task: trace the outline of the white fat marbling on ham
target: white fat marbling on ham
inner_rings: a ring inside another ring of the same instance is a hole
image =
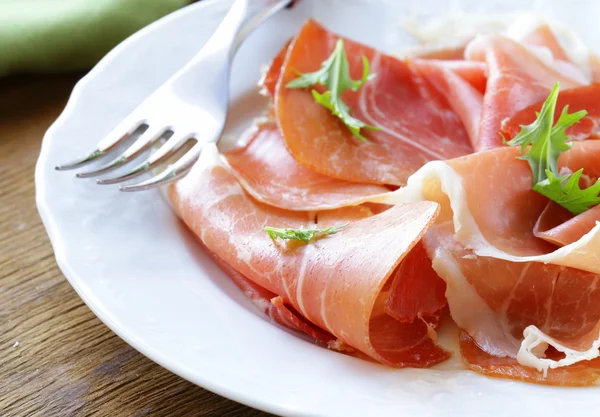
[[[589,349],[582,351],[577,351],[564,346],[561,343],[550,337],[535,326],[528,326],[523,333],[524,338],[519,349],[517,356],[517,360],[521,365],[535,368],[546,375],[549,369],[554,369],[571,365],[581,361],[585,361],[594,359],[600,357],[600,338],[592,343]],[[566,356],[561,359],[555,360],[544,357],[544,353],[550,345]]]

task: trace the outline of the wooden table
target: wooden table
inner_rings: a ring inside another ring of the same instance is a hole
[[[82,74],[55,76],[29,76],[0,80],[0,416],[112,416],[270,416],[215,395],[180,378],[143,356],[125,343],[100,322],[76,294],[57,267],[52,249],[36,209],[34,194],[34,170],[43,134],[62,110],[73,87]]]

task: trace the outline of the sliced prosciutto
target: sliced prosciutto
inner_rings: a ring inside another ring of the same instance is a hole
[[[463,356],[468,362],[473,358],[472,369],[497,376],[498,364],[510,364],[511,370],[502,375],[509,377],[528,378],[531,372],[522,367],[535,368],[538,374],[528,380],[555,384],[569,384],[568,370],[581,373],[587,361],[599,357],[600,337],[600,225],[588,220],[598,212],[595,207],[578,216],[570,216],[561,231],[570,237],[562,247],[535,236],[534,230],[549,201],[531,189],[532,177],[528,162],[518,159],[518,149],[504,147],[444,162],[431,162],[411,177],[406,188],[395,191],[394,202],[421,200],[438,201],[442,207],[437,223],[428,230],[423,243],[436,272],[446,283],[446,294],[453,319],[464,330],[483,353]],[[597,162],[600,157],[600,141],[578,142],[558,160],[560,168],[570,170],[585,168],[592,176],[598,173]],[[543,379],[550,370],[561,368],[558,379]],[[544,352],[549,349],[557,354],[546,356]],[[480,362],[482,355],[487,357],[484,367]],[[473,353],[470,347],[464,345],[462,350]]]
[[[493,356],[481,350],[469,335],[463,331],[460,335],[460,352],[467,367],[472,370],[492,377],[505,378],[546,385],[576,387],[593,386],[600,380],[600,358],[577,363],[565,368],[549,369],[545,375],[534,368],[521,366],[515,358]],[[554,350],[546,354],[555,360],[560,358],[560,354]]]
[[[534,235],[539,238],[556,245],[560,247],[576,242],[591,230],[600,219],[600,206],[593,207],[581,214],[576,216],[564,208],[554,202],[550,202],[541,214],[534,227]]]
[[[482,93],[485,89],[486,78],[482,75],[476,67],[474,70],[474,75],[464,74],[462,75],[453,68],[452,61],[420,60],[413,60],[413,64],[437,89],[442,94],[447,97],[451,108],[454,112],[461,120],[467,132],[472,145],[477,146],[479,131],[483,97]],[[465,82],[467,76],[471,76],[475,79],[471,82]]]
[[[512,29],[517,29],[517,34],[513,33],[515,39],[537,50],[539,56],[551,55],[555,65],[564,72],[572,74],[573,78],[579,79],[585,84],[592,82],[599,82],[597,71],[598,71],[598,57],[585,45],[580,37],[574,32],[562,26],[555,23],[549,24],[542,21],[538,21],[532,25],[531,19],[527,19],[517,24]],[[525,23],[525,25],[520,25],[520,23]],[[509,29],[509,33],[514,31]]]
[[[259,82],[259,86],[263,89],[263,93],[269,95],[270,97],[274,97],[275,91],[287,53],[292,41],[290,39],[271,62],[267,70],[264,74],[262,78]]]
[[[232,280],[240,289],[254,304],[258,309],[276,323],[296,331],[302,332],[312,338],[315,342],[340,351],[346,351],[351,352],[353,349],[338,342],[334,336],[309,322],[290,306],[286,304],[282,297],[278,296],[245,277],[225,262],[214,253],[210,251],[201,243],[204,248],[209,254],[214,261]]]
[[[230,151],[225,154],[227,160],[237,178],[247,191],[258,201],[280,208],[297,211],[312,211],[329,209],[358,204],[383,198],[390,191],[381,185],[359,184],[328,177],[311,170],[297,163],[287,151],[281,135],[275,123],[268,121],[259,123],[252,127],[248,142],[244,147]]]
[[[429,56],[427,54],[423,54],[402,58],[403,60],[418,61],[426,61],[433,65],[445,68],[452,71],[470,84],[482,94],[485,90],[487,78],[486,71],[487,69],[484,63],[463,60],[463,56],[464,46],[458,55],[451,55],[443,53]],[[288,41],[275,58],[271,62],[259,84],[267,95],[274,97],[278,81],[281,74],[281,70],[292,41]]]
[[[536,54],[534,50],[504,35],[489,35],[475,38],[468,46],[466,52],[466,58],[470,60],[486,62],[488,67],[488,79],[482,108],[478,139],[474,147],[476,151],[491,149],[502,145],[502,138],[499,133],[504,119],[511,117],[519,111],[546,98],[553,85],[558,81],[565,90],[583,84],[587,81],[578,69],[562,61],[560,65],[553,59],[545,60]],[[572,71],[565,71],[562,64],[567,64]]]
[[[401,57],[441,60],[452,60],[456,61],[464,59],[464,51],[469,41],[459,41],[449,45],[442,45],[442,46],[427,44],[423,44],[408,48],[401,53],[400,56]]]
[[[174,210],[210,251],[239,274],[270,293],[278,295],[272,303],[278,307],[282,305],[336,338],[329,346],[349,345],[377,361],[395,367],[428,367],[447,359],[450,355],[431,339],[431,329],[437,325],[439,315],[423,318],[418,307],[412,311],[418,316],[399,321],[386,312],[386,304],[395,280],[401,279],[396,270],[438,215],[438,204],[431,202],[400,204],[374,216],[368,207],[359,206],[313,213],[282,210],[256,201],[246,193],[229,168],[221,162],[215,145],[206,145],[199,160],[187,176],[169,188],[168,195]],[[266,226],[298,228],[325,227],[350,223],[336,234],[310,243],[273,240],[262,230]],[[428,275],[424,279],[440,280],[436,275]],[[410,294],[419,300],[422,294]],[[397,314],[404,317],[405,309]]]
[[[528,33],[522,35],[522,41],[529,46],[538,47],[547,49],[551,54],[554,59],[560,60],[566,62],[570,61],[567,53],[561,45],[549,24],[542,23],[532,28]]]
[[[592,207],[579,215],[575,215],[554,202],[549,202],[540,215],[534,227],[534,235],[549,242],[561,247],[578,241],[592,229],[600,219],[600,206]],[[600,165],[595,157],[600,154],[600,141],[590,140],[579,144],[568,152],[562,155],[559,160],[565,172],[573,172],[579,169],[585,169],[579,184],[582,189],[590,187],[600,178]]]
[[[557,102],[557,108],[561,109],[568,105],[570,113],[581,110],[586,110],[589,114],[578,123],[571,127],[566,132],[572,140],[596,139],[600,138],[600,83],[593,84],[562,91],[559,96]],[[503,121],[502,126],[502,132],[507,139],[511,139],[519,133],[521,125],[527,125],[533,122],[536,118],[536,112],[539,112],[543,104],[542,100],[520,111]],[[554,123],[558,120],[561,112],[556,112]]]
[[[445,294],[446,286],[433,269],[429,258],[422,243],[420,241],[405,258],[395,274],[399,279],[392,278],[392,286],[386,304],[386,312],[393,317],[401,321],[413,321],[415,317],[421,317],[434,316],[447,305]],[[417,293],[419,297],[415,297]]]
[[[409,176],[428,161],[451,158],[472,152],[469,137],[461,119],[451,108],[448,100],[416,66],[386,55],[359,43],[344,38],[344,45],[353,79],[359,79],[362,73],[362,56],[367,58],[376,77],[355,92],[345,91],[341,98],[350,107],[352,116],[368,124],[378,126],[380,131],[364,130],[367,142],[359,142],[341,121],[313,98],[310,89],[290,89],[285,86],[300,74],[316,71],[332,52],[338,37],[313,21],[308,21],[293,41],[288,52],[276,91],[276,117],[288,150],[299,163],[324,175],[353,182],[404,185]]]
[[[409,58],[408,61],[424,64],[424,67],[433,66],[451,71],[452,73],[461,78],[482,94],[485,92],[487,81],[487,67],[484,63],[464,60],[449,60],[427,59],[413,59]],[[453,104],[451,99],[449,104]]]

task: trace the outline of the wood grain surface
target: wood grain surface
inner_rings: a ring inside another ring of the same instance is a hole
[[[52,249],[36,209],[34,195],[34,170],[43,134],[63,109],[69,94],[81,74],[55,76],[29,76],[0,80],[0,416],[128,416],[270,416],[213,394],[182,379],[149,360],[122,341],[96,318],[70,286],[56,265]]]

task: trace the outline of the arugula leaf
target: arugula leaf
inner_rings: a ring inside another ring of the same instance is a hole
[[[510,146],[520,146],[522,154],[519,158],[528,162],[531,168],[533,176],[533,190],[543,195],[577,215],[582,213],[590,207],[600,203],[600,180],[592,186],[583,190],[579,186],[579,181],[584,169],[560,177],[558,167],[558,158],[564,152],[570,149],[572,145],[566,142],[570,139],[566,134],[566,129],[578,122],[588,114],[584,109],[572,114],[568,113],[568,106],[564,107],[559,118],[554,126],[552,125],[559,91],[559,83],[556,83],[537,116],[536,120],[532,124],[521,126],[521,131],[512,140],[504,143]]]
[[[264,231],[274,240],[277,238],[307,242],[336,233],[349,224],[347,224],[321,229],[318,228],[310,229],[277,228],[268,226],[264,227]]]
[[[366,57],[362,56],[363,72],[361,79],[357,80],[353,80],[350,75],[348,60],[346,56],[342,39],[338,39],[333,52],[321,65],[321,69],[315,72],[300,74],[300,77],[289,82],[285,88],[308,88],[317,84],[325,86],[329,89],[322,94],[313,89],[312,92],[315,101],[328,109],[344,123],[356,138],[364,142],[366,139],[360,132],[361,129],[380,130],[377,126],[368,125],[362,121],[351,116],[349,107],[345,104],[341,98],[341,94],[346,90],[357,91],[367,82],[375,77],[375,74],[370,74],[370,68],[369,63]]]
[[[579,186],[579,181],[584,169],[580,169],[574,173],[557,177],[552,171],[547,170],[546,174],[548,178],[534,185],[532,189],[547,197],[565,208],[576,215],[584,212],[592,206],[600,204],[600,180],[593,185],[583,190]]]
[[[528,162],[532,171],[534,184],[547,179],[546,173],[547,169],[556,174],[558,173],[557,162],[561,153],[571,148],[571,145],[566,142],[568,138],[565,133],[566,129],[579,121],[588,114],[584,109],[572,114],[568,114],[568,106],[564,106],[560,118],[553,128],[554,113],[559,92],[559,83],[556,83],[537,116],[536,120],[531,125],[522,125],[520,133],[510,141],[504,143],[510,146],[520,146],[523,155],[519,158]],[[526,153],[525,151],[528,145],[532,145]]]

